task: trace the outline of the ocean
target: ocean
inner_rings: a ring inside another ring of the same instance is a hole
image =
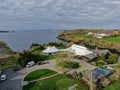
[[[6,33],[0,33],[0,41],[5,41],[11,49],[15,51],[19,51],[28,50],[28,49],[32,43],[44,44],[50,42],[59,42],[61,41],[56,38],[58,34],[60,34],[61,31],[59,30],[40,30],[32,31],[34,30],[30,31],[29,30],[27,31],[18,31]]]

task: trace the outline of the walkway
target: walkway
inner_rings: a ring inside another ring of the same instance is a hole
[[[36,82],[36,81],[48,79],[56,76],[60,74],[61,73],[57,73],[55,74],[47,77],[36,79],[37,80],[28,81],[28,83]]]

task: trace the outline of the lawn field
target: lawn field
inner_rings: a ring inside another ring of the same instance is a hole
[[[58,72],[52,71],[54,70],[44,69],[38,69],[40,70],[36,70],[28,74],[24,79],[24,81],[28,81],[35,80],[36,79],[45,77],[53,75],[57,73]]]
[[[120,36],[116,37],[110,37],[104,38],[101,40],[104,40],[112,42],[120,42]]]
[[[113,42],[120,42],[120,36],[114,37],[108,37],[100,39],[94,37],[90,35],[84,35],[86,34],[82,35],[70,35],[74,37],[75,37],[75,36],[84,38],[96,40],[103,40]]]
[[[39,81],[32,83],[29,84],[23,87],[23,90],[68,90],[69,87],[74,85],[77,84],[78,85],[75,90],[88,90],[88,86],[84,84],[77,80],[70,78],[67,76],[61,74],[56,76],[55,77],[44,80]]]
[[[38,55],[42,54],[42,50],[37,50],[31,53],[34,53],[32,54]]]
[[[120,80],[116,81],[112,84],[109,86],[104,88],[103,90],[120,90]]]

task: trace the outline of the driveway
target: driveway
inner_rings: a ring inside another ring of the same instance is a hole
[[[21,84],[22,80],[22,76],[21,78],[22,73],[18,72],[14,72],[12,69],[8,69],[4,71],[7,75],[7,79],[5,81],[1,81],[0,84],[0,90],[22,90],[22,82]]]
[[[1,82],[0,83],[0,90],[22,90],[22,86],[23,82],[22,83],[24,76],[33,71],[39,69],[48,69],[55,70],[55,64],[56,64],[54,60],[48,60],[50,61],[45,61],[44,64],[40,65],[36,65],[29,68],[25,68],[17,72],[15,72],[11,69],[8,69],[4,71],[7,75],[7,79],[5,81]]]
[[[50,60],[42,62],[44,63],[44,64],[32,66],[32,67],[22,69],[20,72],[23,73],[23,77],[22,75],[23,79],[25,76],[26,75],[31,72],[38,69],[50,69],[56,71],[55,68],[55,64],[56,64],[55,60]]]

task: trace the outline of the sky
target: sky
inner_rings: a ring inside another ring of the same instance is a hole
[[[89,29],[93,28],[98,29],[96,28],[109,29],[120,29],[120,0],[0,0],[0,30],[31,30],[58,29],[70,29],[89,28]]]

